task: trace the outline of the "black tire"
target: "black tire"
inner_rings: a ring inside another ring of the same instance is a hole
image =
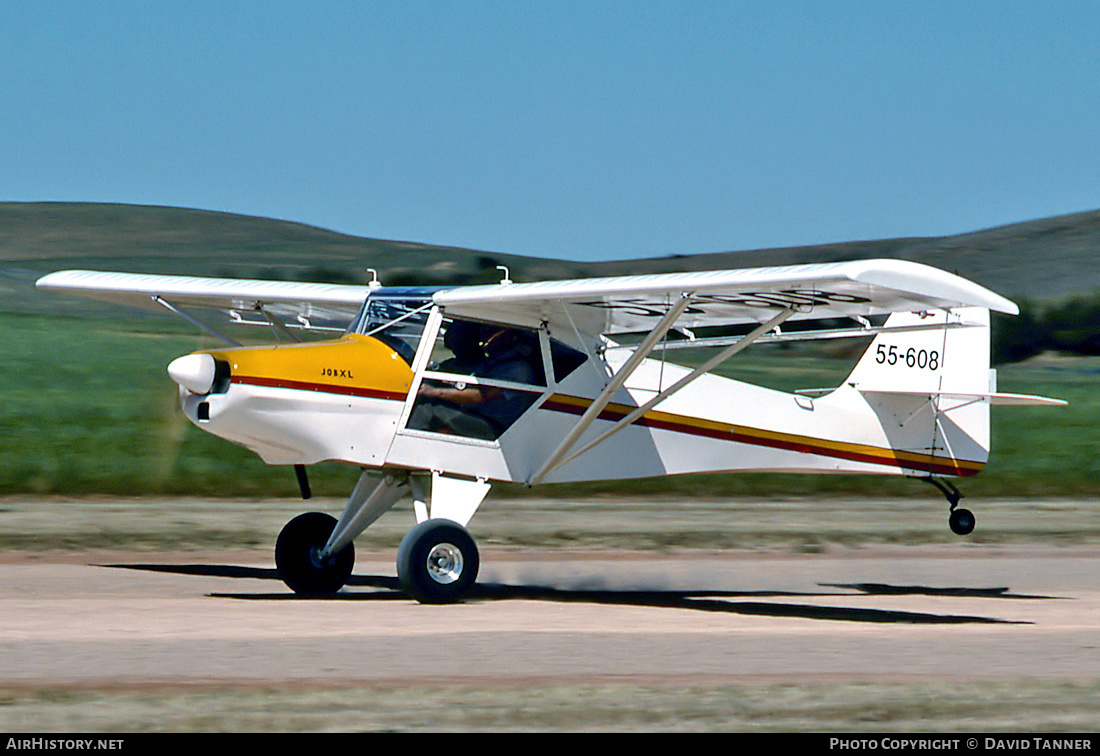
[[[462,599],[475,583],[479,566],[479,554],[473,538],[465,528],[452,521],[438,519],[424,521],[411,529],[402,540],[397,554],[397,571],[402,586],[408,595],[422,603],[450,603]]]
[[[956,509],[951,512],[949,519],[949,525],[952,531],[959,535],[968,535],[975,529],[976,520],[972,512],[966,509]]]
[[[324,560],[317,559],[317,552],[324,546],[336,525],[336,519],[324,513],[312,512],[298,516],[285,525],[276,541],[275,558],[278,575],[294,593],[305,595],[323,595],[335,593],[346,583],[351,574],[355,557],[351,543],[338,553]]]

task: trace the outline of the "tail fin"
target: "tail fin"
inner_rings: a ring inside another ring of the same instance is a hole
[[[875,391],[914,393],[941,393],[986,394],[996,389],[990,384],[990,324],[989,311],[982,308],[961,308],[953,311],[935,310],[917,313],[893,313],[886,322],[887,331],[878,335],[860,360],[846,382],[864,392]]]
[[[983,308],[962,308],[950,311],[939,310],[917,313],[894,313],[886,321],[887,330],[876,337],[845,383],[857,389],[878,416],[894,450],[927,457],[915,459],[910,472],[917,474],[971,475],[979,471],[989,456],[989,400],[996,393],[995,374],[990,368],[990,312]]]

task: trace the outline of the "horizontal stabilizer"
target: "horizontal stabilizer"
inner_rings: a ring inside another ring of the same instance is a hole
[[[1068,401],[1035,395],[1030,395],[1007,393],[990,394],[991,403],[995,405],[1008,406],[1064,406],[1068,405]]]
[[[996,406],[1066,406],[1068,401],[1035,395],[1030,395],[1010,393],[969,393],[945,391],[913,391],[880,389],[868,390],[859,389],[861,393],[868,394],[902,395],[904,396],[953,399],[965,401],[987,401]]]

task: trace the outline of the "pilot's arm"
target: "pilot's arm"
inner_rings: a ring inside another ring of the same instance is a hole
[[[418,392],[419,396],[429,399],[442,400],[460,406],[472,406],[484,403],[495,390],[491,387],[469,386],[463,388],[444,386],[430,386],[422,384]]]

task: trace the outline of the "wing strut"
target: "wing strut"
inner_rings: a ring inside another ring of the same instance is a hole
[[[228,337],[207,325],[197,318],[169,303],[158,295],[151,295],[151,300],[183,318],[200,329],[225,342],[232,347],[240,347],[240,343]]]
[[[267,310],[262,302],[257,301],[252,307],[266,318],[273,328],[282,333],[294,342],[302,341],[294,334],[280,321],[269,311]]]
[[[632,424],[669,396],[677,392],[696,379],[742,350],[761,337],[770,332],[796,312],[793,308],[783,311],[767,322],[761,325],[705,362],[694,370],[619,420],[602,434],[559,463],[557,467],[564,465],[601,443],[622,429]]]
[[[565,456],[611,400],[614,395],[625,383],[646,358],[690,304],[695,293],[683,293],[680,298],[660,320],[618,371],[612,377],[608,384],[588,408],[574,427],[567,435],[534,475],[528,480],[527,485],[536,485],[548,474],[560,466]]]

